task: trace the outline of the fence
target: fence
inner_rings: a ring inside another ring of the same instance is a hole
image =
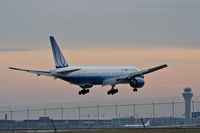
[[[99,127],[105,128],[106,127],[119,127],[123,125],[136,123],[138,122],[137,118],[152,119],[159,119],[162,123],[166,125],[168,120],[169,124],[173,123],[180,124],[184,118],[184,107],[185,101],[181,98],[164,98],[160,99],[131,99],[111,101],[96,101],[92,102],[70,103],[50,104],[30,105],[20,106],[0,107],[0,119],[2,119],[0,122],[0,127],[4,129],[19,128],[32,128],[43,129],[52,128],[53,124],[62,129],[70,128]],[[198,112],[200,109],[200,97],[194,97],[191,102],[192,112]],[[192,119],[189,123],[199,123],[199,118],[197,119]],[[54,121],[49,121],[52,119]]]

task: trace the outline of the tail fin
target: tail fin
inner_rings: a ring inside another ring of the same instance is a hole
[[[56,41],[53,36],[50,36],[50,40],[53,54],[54,58],[54,60],[56,68],[61,68],[69,66],[68,65],[68,64],[65,59]]]

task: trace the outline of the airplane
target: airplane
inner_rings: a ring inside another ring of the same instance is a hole
[[[115,87],[118,84],[128,84],[132,87],[134,92],[137,92],[138,88],[142,88],[143,87],[145,83],[144,79],[144,75],[161,69],[167,67],[167,64],[165,64],[155,67],[149,69],[141,70],[135,67],[131,66],[69,66],[68,62],[65,59],[54,37],[52,36],[51,36],[49,37],[50,41],[53,55],[55,64],[55,69],[53,69],[49,71],[45,71],[31,70],[12,67],[9,67],[9,69],[23,71],[35,74],[38,76],[42,75],[45,76],[53,77],[55,79],[60,79],[68,82],[72,84],[80,86],[81,89],[78,94],[80,95],[84,95],[88,93],[89,93],[89,88],[91,88],[95,85],[100,85],[105,86],[110,84],[111,88],[107,93],[109,95],[113,95],[119,92],[118,91]]]
[[[139,128],[146,127],[144,128],[149,127],[150,123],[150,120],[148,120],[144,125],[142,124],[134,124],[128,125],[130,124],[124,125],[123,126],[123,127],[128,128]]]

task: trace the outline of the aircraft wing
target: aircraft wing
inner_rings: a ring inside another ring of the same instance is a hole
[[[168,66],[166,65],[168,64],[164,64],[162,65],[148,69],[143,70],[135,72],[131,74],[127,74],[122,77],[126,79],[131,79],[135,77],[142,76],[149,73],[162,69]],[[120,80],[119,78],[118,80]]]
[[[119,83],[124,80],[129,80],[136,77],[145,75],[146,74],[162,69],[168,66],[166,65],[168,64],[164,64],[162,65],[148,69],[143,70],[139,71],[129,74],[125,74],[117,77],[105,79],[102,84],[102,86],[109,85],[114,85]]]
[[[51,73],[47,71],[43,71],[31,70],[23,69],[19,68],[9,67],[9,69],[16,70],[23,71],[35,74],[37,74],[37,76],[44,75],[45,76],[54,77]]]

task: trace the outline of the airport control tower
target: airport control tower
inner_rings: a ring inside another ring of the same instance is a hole
[[[190,118],[191,114],[191,98],[193,97],[193,93],[190,91],[193,89],[189,88],[185,88],[183,94],[183,96],[185,100],[185,118],[188,119]]]

